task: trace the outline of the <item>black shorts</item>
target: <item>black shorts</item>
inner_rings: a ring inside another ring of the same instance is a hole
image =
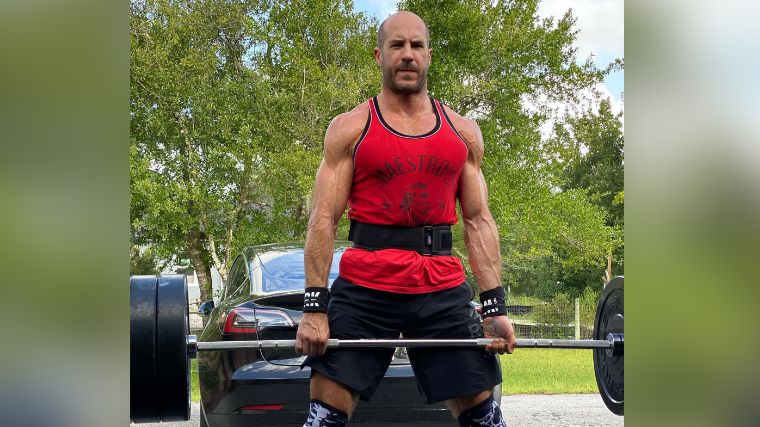
[[[468,283],[446,290],[424,294],[401,294],[380,291],[355,285],[338,276],[332,286],[328,314],[331,338],[344,339],[397,339],[402,332],[405,339],[463,339],[483,337],[480,317],[469,303],[473,295]],[[427,403],[433,403],[457,397],[473,395],[492,388],[503,381],[497,358],[480,348],[451,348],[408,348],[408,355],[420,389]],[[324,356],[308,357],[303,364],[357,392],[363,400],[369,400],[384,376],[395,350],[391,348],[358,348],[354,349],[328,349]]]

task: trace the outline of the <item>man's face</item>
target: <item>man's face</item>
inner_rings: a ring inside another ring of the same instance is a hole
[[[382,47],[374,51],[377,64],[382,69],[384,86],[395,93],[406,95],[419,93],[426,90],[426,82],[427,74],[430,64],[432,51],[428,46],[424,24],[417,18],[403,16],[386,22],[384,27],[385,35]]]

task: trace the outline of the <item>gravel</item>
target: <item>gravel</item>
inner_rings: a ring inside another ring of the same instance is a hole
[[[508,426],[624,426],[624,418],[616,415],[609,411],[598,394],[561,394],[559,395],[518,395],[506,396],[502,398],[501,407]]]

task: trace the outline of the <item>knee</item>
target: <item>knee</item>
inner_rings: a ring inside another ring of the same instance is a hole
[[[325,403],[345,413],[350,417],[358,401],[358,394],[346,386],[331,379],[317,372],[313,372],[310,382],[310,396],[312,400],[317,400]]]
[[[479,405],[486,400],[490,398],[492,394],[492,390],[486,390],[475,395],[459,397],[447,400],[444,402],[446,406],[455,418],[459,418],[462,413],[463,412]]]
[[[461,427],[505,427],[505,423],[498,403],[493,398],[490,390],[477,395],[451,400],[459,400],[456,404],[458,412],[452,411]]]

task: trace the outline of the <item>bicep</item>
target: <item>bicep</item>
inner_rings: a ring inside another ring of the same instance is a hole
[[[483,174],[479,167],[472,162],[468,161],[463,170],[460,179],[459,197],[463,218],[466,220],[471,219],[488,211],[488,193],[486,183]]]
[[[460,177],[459,188],[459,196],[463,217],[466,220],[488,212],[488,192],[486,182],[481,169],[481,165],[483,157],[483,141],[478,128],[475,128],[463,133],[469,149],[467,162],[466,162]]]
[[[353,174],[353,166],[350,151],[346,148],[351,144],[345,144],[340,135],[335,135],[334,131],[328,130],[325,140],[325,148],[324,155],[317,172],[314,193],[314,201],[313,210],[324,216],[330,216],[336,221],[340,219],[346,206],[349,195]]]

